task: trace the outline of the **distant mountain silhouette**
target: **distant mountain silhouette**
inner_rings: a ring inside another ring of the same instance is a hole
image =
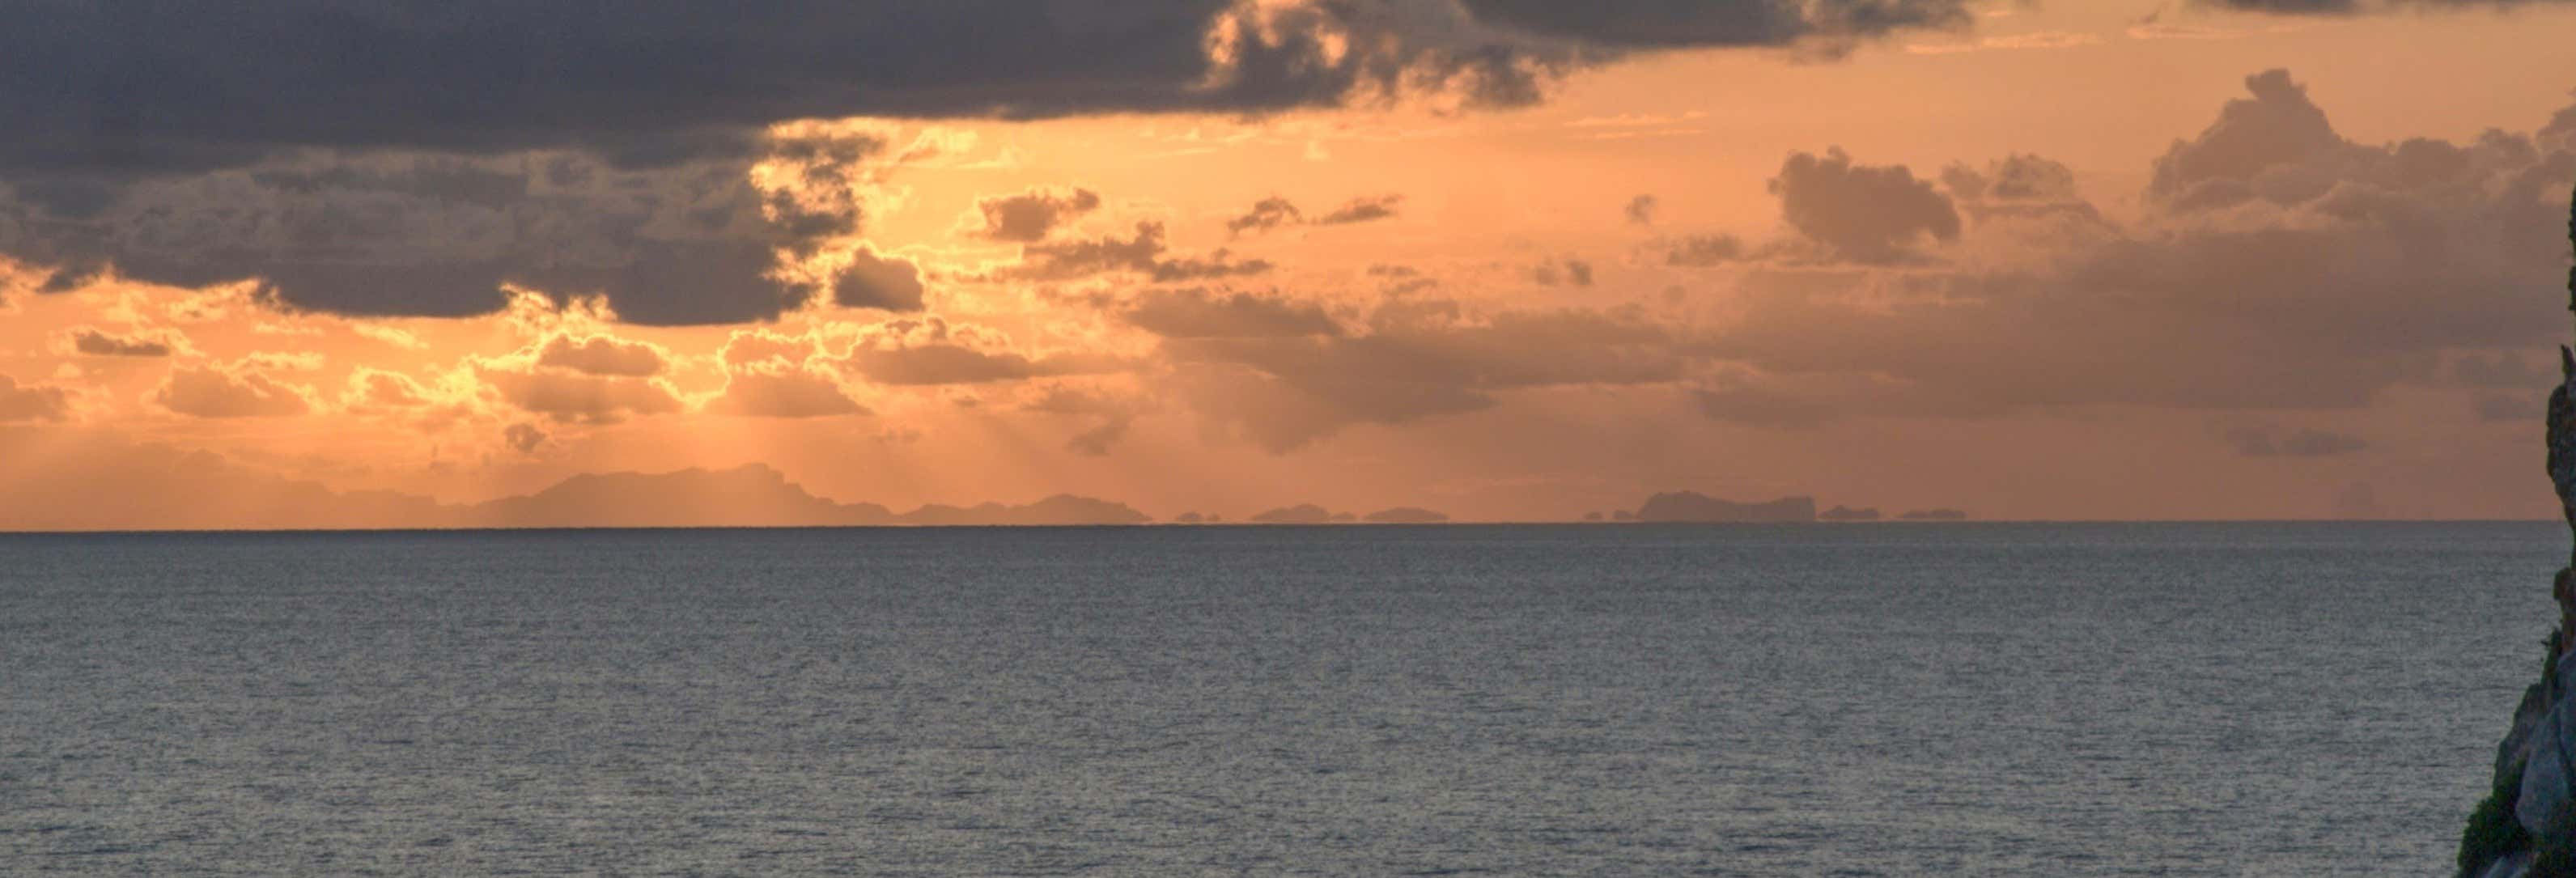
[[[1374,524],[1425,524],[1446,523],[1451,520],[1448,515],[1437,511],[1415,507],[1397,507],[1369,514],[1362,521]]]
[[[1856,509],[1839,505],[1818,514],[1818,519],[1824,521],[1841,522],[1876,521],[1882,518],[1880,510],[1874,507],[1868,507]]]
[[[1255,515],[1248,519],[1250,523],[1280,525],[1326,524],[1334,521],[1334,514],[1322,507],[1312,504],[1301,504],[1295,506],[1273,509]]]
[[[944,525],[1119,525],[1147,523],[1151,518],[1121,503],[1063,494],[1022,505],[987,503],[970,507],[932,505],[901,514],[874,503],[842,503],[814,495],[772,467],[756,464],[718,470],[696,468],[660,473],[615,472],[574,475],[537,492],[466,505],[442,504],[429,497],[390,491],[344,491],[243,466],[211,453],[154,445],[101,442],[40,472],[19,476],[0,504],[0,531],[375,529]]]
[[[534,494],[498,499],[465,509],[461,516],[465,526],[501,528],[584,527],[832,526],[898,523],[887,508],[874,504],[842,504],[812,495],[769,466],[752,464],[725,470],[690,469],[658,474],[624,472],[576,475]]]
[[[1121,503],[1067,494],[1057,494],[1026,505],[1012,506],[989,502],[970,508],[932,505],[894,517],[897,523],[917,525],[1033,526],[1104,525],[1128,525],[1148,523],[1152,518]]]
[[[1818,518],[1813,497],[1795,496],[1762,503],[1740,503],[1712,498],[1695,492],[1683,491],[1654,494],[1635,512],[1635,520],[1646,522],[1673,523],[1756,523],[1813,522]]]

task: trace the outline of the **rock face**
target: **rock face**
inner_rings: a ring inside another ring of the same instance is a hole
[[[2558,572],[2552,592],[2560,608],[2559,625],[2547,641],[2548,653],[2538,682],[2526,689],[2510,731],[2498,746],[2491,795],[2470,814],[2458,855],[2459,875],[2468,878],[2547,878],[2576,875],[2576,780],[2576,649],[2571,649],[2571,631],[2576,631],[2576,557]],[[2547,470],[2572,530],[2576,532],[2576,354],[2562,346],[2562,384],[2550,393],[2546,426]],[[2569,308],[2576,312],[2576,271],[2570,271]],[[2576,243],[2576,208],[2570,210],[2570,243]]]
[[[1635,513],[1636,521],[1662,523],[1803,523],[1816,521],[1817,513],[1813,497],[1789,497],[1763,503],[1740,503],[1712,498],[1695,492],[1683,491],[1654,494]]]

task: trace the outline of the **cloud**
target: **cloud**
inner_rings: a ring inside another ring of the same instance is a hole
[[[1339,225],[1365,222],[1395,217],[1396,209],[1405,199],[1399,193],[1356,198],[1314,220],[1314,225]]]
[[[1212,427],[1275,452],[1287,452],[1356,424],[1395,425],[1491,408],[1502,391],[1554,386],[1643,384],[1678,380],[1686,362],[1671,331],[1635,308],[1524,310],[1475,313],[1456,301],[1393,299],[1380,303],[1359,332],[1231,337],[1167,337],[1159,347],[1180,392]]]
[[[202,418],[248,418],[285,417],[303,414],[313,409],[310,390],[279,382],[254,369],[217,365],[175,367],[161,385],[151,394],[151,400],[172,412]]]
[[[2541,423],[2544,416],[2543,398],[2535,394],[2482,393],[2472,400],[2472,411],[2478,420],[2486,422],[2508,422],[2532,424]]]
[[[361,366],[349,376],[347,390],[343,396],[343,404],[351,408],[410,408],[429,405],[431,401],[429,392],[419,382],[406,375]]]
[[[1151,291],[1134,298],[1120,316],[1132,325],[1166,338],[1257,338],[1339,334],[1341,328],[1319,305],[1275,295],[1261,295],[1245,292],[1220,293],[1196,288]]]
[[[1806,43],[1828,52],[1847,49],[1852,42],[1904,29],[1962,27],[1972,19],[1966,4],[1952,0],[1825,0],[1803,3],[1679,3],[1668,0],[1608,0],[1604,2],[1566,3],[1555,0],[1459,0],[1477,20],[1540,34],[1614,47],[1669,48],[1700,46],[1789,46]]]
[[[508,304],[507,285],[542,291],[558,301],[601,296],[622,320],[659,326],[767,320],[812,298],[816,284],[780,271],[780,252],[796,260],[861,230],[864,206],[847,193],[865,184],[884,144],[864,131],[786,131],[751,140],[765,151],[737,159],[621,173],[574,154],[553,155],[552,164],[586,168],[581,184],[557,183],[529,157],[461,158],[424,154],[294,154],[255,167],[139,183],[84,222],[49,220],[40,210],[0,200],[0,252],[55,268],[54,287],[112,268],[121,277],[190,288],[256,279],[263,299],[285,308],[363,317],[457,317],[496,313]]]
[[[665,357],[659,348],[648,343],[628,341],[605,335],[584,337],[577,340],[569,335],[555,335],[540,350],[536,361],[539,366],[558,367],[593,376],[649,377],[661,373],[666,366]]]
[[[1962,223],[1950,199],[1924,180],[1917,180],[1905,166],[1858,166],[1838,147],[1821,156],[1800,152],[1791,155],[1768,187],[1781,201],[1783,217],[1797,232],[1842,259],[1879,265],[1911,259],[1915,248],[1924,238],[1942,241],[1956,240]]]
[[[475,375],[505,402],[524,411],[564,422],[603,424],[620,422],[630,417],[678,413],[683,407],[679,399],[661,379],[597,375],[557,368],[513,368],[505,364],[484,363],[475,366]]]
[[[185,340],[174,333],[162,332],[148,332],[130,336],[113,335],[90,326],[77,326],[64,331],[60,336],[66,348],[77,354],[92,356],[146,357],[166,357],[186,348]]]
[[[1229,220],[1226,225],[1230,233],[1237,235],[1265,232],[1284,226],[1297,225],[1327,226],[1352,224],[1390,218],[1397,216],[1397,208],[1405,199],[1400,193],[1355,198],[1327,213],[1310,218],[1286,198],[1277,196],[1268,197],[1258,202],[1244,214]]]
[[[1219,249],[1205,256],[1168,259],[1161,258],[1167,249],[1164,224],[1153,221],[1138,221],[1131,236],[1123,239],[1113,235],[1098,238],[1052,241],[1024,246],[1022,263],[1002,273],[1004,277],[1039,280],[1065,280],[1107,274],[1140,274],[1160,283],[1252,275],[1270,271],[1271,263],[1261,260],[1234,261],[1228,251]]]
[[[1651,194],[1640,194],[1631,199],[1624,207],[1624,213],[1629,222],[1644,225],[1652,225],[1659,206],[1659,199]]]
[[[2177,141],[2155,164],[2148,192],[2151,197],[2179,209],[2217,208],[2259,196],[2278,203],[2296,203],[2314,198],[2335,181],[2332,167],[2339,153],[2369,149],[2348,143],[2335,132],[2322,109],[2313,104],[2286,70],[2272,69],[2247,77],[2245,84],[2252,96],[2228,101],[2218,121],[2191,141]]]
[[[112,269],[126,278],[192,288],[257,278],[265,299],[288,308],[357,316],[465,317],[505,308],[507,287],[538,290],[560,301],[600,295],[622,320],[653,326],[769,321],[827,292],[844,305],[914,310],[911,285],[864,272],[834,279],[795,269],[862,231],[881,166],[940,161],[955,144],[926,134],[898,151],[874,134],[824,118],[1035,118],[1119,112],[1253,113],[1417,99],[1469,107],[1531,104],[1565,74],[1642,51],[1688,46],[1789,46],[1832,51],[1891,31],[1964,22],[1953,0],[1834,0],[1797,4],[1546,4],[1441,0],[1257,3],[1234,0],[776,3],[748,12],[734,4],[687,0],[640,9],[487,2],[431,4],[279,0],[244,9],[133,9],[113,4],[41,3],[0,7],[0,129],[20,134],[0,142],[0,252],[46,269],[40,289],[60,293]],[[1005,203],[990,228],[1003,239],[1033,243],[1088,200],[1077,190],[1065,204]],[[1265,265],[1192,258],[1143,268],[1162,279],[1256,273]],[[1394,203],[1361,200],[1318,222],[1384,217]],[[332,46],[329,52],[278,52],[276,46]]]
[[[2521,6],[2539,6],[2561,4],[2566,0],[2193,0],[2198,4],[2235,10],[2282,15],[2350,15],[2407,11],[2497,10]]]
[[[850,264],[837,276],[832,286],[832,301],[843,308],[870,308],[900,312],[921,310],[924,306],[924,287],[918,265],[907,260],[883,256],[871,248],[862,247],[853,251]]]
[[[1102,373],[1119,369],[1124,365],[1104,356],[1050,355],[1033,358],[1011,349],[1007,338],[986,329],[969,325],[954,325],[938,317],[883,323],[858,340],[842,360],[845,367],[880,384],[916,386],[1014,381],[1047,376]]]
[[[2226,431],[2225,438],[2238,454],[2250,457],[2295,457],[2299,458],[2341,456],[2368,449],[2368,442],[2358,437],[2317,429],[2305,429],[2284,433],[2261,427],[2237,427]]]
[[[545,432],[534,424],[521,422],[511,424],[504,428],[503,435],[504,446],[522,455],[534,455],[546,444],[549,438]]]
[[[732,372],[722,393],[709,404],[709,411],[740,416],[774,418],[807,418],[867,414],[869,410],[857,402],[829,375],[805,369],[775,370],[756,369]]]
[[[1943,169],[1942,184],[1971,218],[1981,221],[2001,217],[2040,217],[2063,215],[2099,222],[2099,212],[2079,194],[2073,171],[2063,164],[2037,155],[2015,154],[1991,163],[1981,170],[1957,163]]]
[[[1116,399],[1099,392],[1062,384],[1047,386],[1037,398],[1021,406],[1026,411],[1091,418],[1094,424],[1070,437],[1066,444],[1067,449],[1088,456],[1105,456],[1118,440],[1124,436],[1137,415],[1140,406],[1132,402]]]
[[[1238,235],[1248,232],[1264,232],[1281,226],[1302,223],[1304,219],[1302,212],[1290,201],[1284,197],[1272,196],[1255,203],[1245,214],[1229,220],[1226,225],[1229,232]]]
[[[1833,412],[1928,416],[1989,416],[2035,407],[2133,404],[2210,410],[2358,408],[2397,383],[2434,383],[2455,351],[2528,350],[2550,342],[2554,310],[2530,297],[2531,280],[2565,275],[2565,187],[2576,180],[2576,155],[2525,135],[2491,132],[2466,145],[2424,140],[2370,147],[2340,139],[2287,76],[2249,77],[2250,98],[2231,102],[2212,126],[2159,159],[2157,192],[2137,221],[2120,228],[2087,219],[2085,235],[2038,234],[2025,222],[1984,225],[1955,265],[1765,265],[1748,272],[1730,302],[1730,315],[1698,336],[1695,352],[1747,368],[1738,393],[1786,394]],[[1980,173],[1982,198],[2076,207],[2055,163],[2024,156],[2005,161],[2034,173]],[[2032,252],[2012,259],[1965,254],[2019,242]],[[2205,193],[2232,186],[2242,197],[2215,199]]]
[[[1543,286],[1571,285],[1577,287],[1590,287],[1593,282],[1593,268],[1589,262],[1568,256],[1543,262],[1534,267],[1531,274],[1533,280]]]
[[[2516,352],[2506,351],[2490,355],[2464,354],[2453,362],[2452,375],[2455,380],[2465,385],[2479,388],[2529,390],[2543,392],[2560,383],[2561,379],[2556,373]]]
[[[1702,46],[1838,46],[1901,29],[1956,26],[1968,20],[1961,3],[1942,0],[1827,0],[1815,3],[1677,4],[1661,0],[1568,4],[1529,0],[1384,0],[1356,3],[1248,4],[1219,0],[1122,3],[1009,0],[967,4],[929,0],[865,3],[791,0],[748,13],[736,4],[682,1],[641,9],[500,3],[344,5],[321,0],[281,0],[244,9],[135,10],[86,4],[16,4],[0,14],[0,92],[20,96],[0,109],[0,129],[24,133],[0,149],[0,168],[42,171],[74,190],[81,174],[237,167],[274,152],[308,148],[420,148],[470,154],[577,147],[634,168],[742,150],[742,133],[780,120],[863,116],[1028,118],[1104,112],[1253,112],[1338,104],[1412,90],[1456,88],[1473,104],[1528,103],[1544,78],[1634,50]],[[273,52],[276,46],[332,46],[331,52]]]
[[[1712,234],[1686,237],[1670,245],[1666,254],[1666,263],[1673,266],[1692,267],[1711,267],[1741,260],[1749,256],[1746,246],[1739,237],[1729,234]]]
[[[1691,390],[1691,398],[1703,415],[1717,421],[1764,427],[1812,427],[1838,418],[1842,414],[1832,403],[1806,395],[1767,389],[1738,382],[1726,382]]]
[[[975,233],[991,240],[1021,243],[1033,243],[1045,239],[1056,229],[1099,207],[1102,201],[1096,192],[1082,188],[1063,189],[1048,187],[1034,187],[1020,193],[978,199],[975,206],[983,224]]]
[[[69,393],[61,388],[39,385],[22,385],[9,376],[0,375],[0,423],[10,423],[34,421],[61,421],[68,418],[70,411]]]
[[[429,345],[412,333],[395,327],[363,322],[352,322],[348,328],[357,335],[387,344],[401,349],[416,350],[426,349]]]

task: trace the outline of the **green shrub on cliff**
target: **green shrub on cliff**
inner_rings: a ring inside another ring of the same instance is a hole
[[[2497,789],[2472,811],[2463,834],[2458,856],[2458,863],[2461,876],[2471,876],[2497,858],[2530,845],[2529,835],[2514,816],[2513,805],[2519,795],[2519,777]]]

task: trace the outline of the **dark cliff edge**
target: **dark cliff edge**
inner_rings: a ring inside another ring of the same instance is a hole
[[[2576,756],[2576,651],[2571,651],[2570,632],[2576,629],[2576,552],[2571,552],[2571,566],[2557,572],[2552,592],[2560,611],[2559,625],[2548,638],[2539,680],[2525,691],[2507,736],[2498,744],[2491,794],[2474,808],[2464,830],[2457,860],[2462,878],[2576,878]],[[2572,533],[2576,535],[2576,353],[2561,346],[2562,384],[2549,395],[2546,420],[2547,469]],[[2569,309],[2576,312],[2576,267],[2569,274]],[[2569,229],[2571,245],[2576,245],[2576,206],[2571,206]]]

